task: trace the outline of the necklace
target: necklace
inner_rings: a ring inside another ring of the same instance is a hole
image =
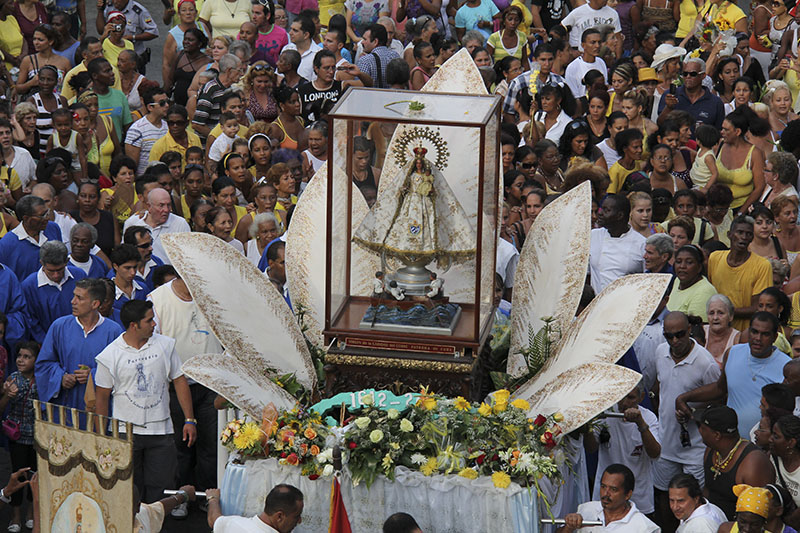
[[[710,468],[714,475],[715,481],[717,478],[728,465],[732,459],[742,442],[746,442],[745,440],[740,438],[736,445],[732,449],[725,458],[721,460],[721,455],[716,451],[714,452],[714,456],[711,468]]]
[[[752,381],[755,382],[757,378],[758,371],[757,367],[755,372],[754,372],[751,364],[751,360],[754,358],[751,355],[748,359],[747,364],[748,370],[751,375]]]
[[[234,2],[230,2],[227,0],[225,0],[222,2],[226,9],[229,13],[232,19],[235,17],[235,14],[238,1],[234,0]],[[227,3],[233,3],[234,7],[232,11],[231,10],[228,6]]]

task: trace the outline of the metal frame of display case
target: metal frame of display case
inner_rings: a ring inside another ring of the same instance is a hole
[[[326,268],[324,338],[329,348],[326,362],[341,365],[372,366],[429,372],[452,372],[462,374],[470,372],[491,330],[494,306],[492,302],[482,322],[481,296],[485,289],[480,287],[484,224],[491,224],[496,239],[500,214],[497,205],[494,210],[494,220],[487,220],[484,211],[484,197],[486,180],[494,180],[499,195],[499,145],[501,101],[498,96],[445,93],[425,93],[379,89],[350,88],[329,113],[328,166],[326,236],[327,263]],[[360,329],[359,323],[370,303],[370,297],[351,295],[353,193],[355,185],[349,180],[346,195],[346,238],[339,241],[348,243],[345,254],[344,299],[336,306],[333,301],[332,272],[334,245],[335,152],[335,125],[346,120],[345,174],[351,178],[353,171],[353,144],[356,122],[388,122],[412,125],[473,128],[479,131],[477,213],[474,227],[476,239],[474,302],[460,303],[462,314],[452,335],[444,335]],[[486,113],[469,119],[453,120],[408,116],[393,117],[353,112],[353,103],[348,99],[357,98],[366,90],[370,97],[415,100],[422,96],[426,99],[452,98],[492,100]],[[489,177],[486,171],[486,155],[488,150],[495,150],[497,163]],[[492,273],[496,265],[496,240],[492,240]],[[497,121],[493,132],[486,132],[492,121]]]

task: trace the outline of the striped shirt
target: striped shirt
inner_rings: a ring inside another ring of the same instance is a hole
[[[160,126],[154,126],[146,116],[133,123],[127,132],[124,143],[140,149],[138,164],[137,175],[142,175],[145,171],[147,167],[151,150],[156,141],[168,133],[166,121],[160,120]]]
[[[227,89],[220,81],[218,76],[204,85],[197,98],[197,107],[192,122],[198,125],[212,127],[218,123],[221,112],[221,107],[222,99]]]
[[[38,112],[36,123],[36,127],[40,135],[40,156],[43,157],[47,151],[48,140],[54,131],[52,124],[52,113],[46,109],[38,91],[32,95]],[[62,107],[60,99],[56,93],[56,99],[57,109]]]

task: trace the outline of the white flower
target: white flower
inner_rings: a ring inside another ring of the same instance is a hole
[[[425,464],[427,462],[427,458],[424,454],[416,453],[411,456],[410,460],[411,460],[412,464],[419,465]]]
[[[413,431],[413,424],[407,419],[405,418],[401,420],[400,425],[400,430],[404,432],[409,432]]]
[[[387,411],[387,415],[389,419],[393,420],[398,418],[399,416],[399,412],[397,409],[391,408]]]
[[[371,432],[369,436],[370,441],[374,443],[378,443],[383,439],[384,435],[383,431],[379,429],[376,429]]]
[[[334,472],[334,468],[332,464],[328,464],[323,468],[322,472],[322,476],[327,477],[331,476]]]
[[[373,394],[366,394],[368,395],[364,395],[361,399],[361,404],[367,406],[373,405],[374,403],[374,398]]]
[[[360,429],[365,429],[371,423],[371,419],[368,417],[360,417],[355,420],[355,422],[356,426]]]
[[[321,464],[332,462],[332,458],[333,450],[330,448],[328,448],[318,454],[316,458],[317,462]]]

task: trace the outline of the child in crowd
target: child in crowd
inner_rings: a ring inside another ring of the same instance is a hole
[[[12,472],[27,467],[36,470],[36,453],[34,449],[34,415],[33,400],[38,399],[37,390],[34,375],[34,365],[40,349],[39,344],[33,341],[23,341],[16,345],[17,356],[16,361],[17,370],[10,375],[3,385],[3,393],[0,399],[0,410],[4,411],[9,406],[8,416],[3,426],[3,431],[8,438]],[[32,530],[33,524],[32,496],[28,490],[15,492],[11,497],[12,517],[8,530],[20,531],[23,492],[27,493],[28,508],[25,526]]]
[[[215,166],[222,158],[222,156],[231,150],[233,144],[237,137],[239,129],[239,123],[235,114],[231,112],[224,112],[220,118],[220,123],[222,127],[222,133],[213,143],[209,151],[209,160],[208,164]]]
[[[716,183],[718,176],[718,171],[716,157],[714,151],[720,140],[720,133],[718,129],[710,125],[702,124],[696,128],[695,135],[698,146],[698,152],[690,172],[690,176],[694,185],[693,189],[698,189],[700,193],[705,194],[711,186]]]
[[[71,168],[74,184],[70,185],[69,189],[76,193],[78,185],[87,178],[86,172],[87,164],[85,138],[73,128],[74,112],[67,108],[60,108],[53,111],[52,116],[53,125],[55,132],[48,140],[47,149],[48,152],[55,148],[62,148],[68,151],[72,157]]]
[[[698,203],[697,192],[693,190],[684,189],[676,192],[673,198],[673,208],[675,216],[686,216],[692,219],[694,223],[695,229],[694,237],[691,243],[702,246],[705,242],[713,238],[714,234],[710,223],[705,219],[701,217],[698,211]]]
[[[90,129],[91,122],[90,121],[88,108],[83,103],[75,103],[70,106],[72,113],[73,118],[72,127],[80,136],[87,163],[92,163],[97,166],[100,161],[100,154],[98,148],[97,138],[95,132]]]
[[[183,174],[182,185],[183,193],[180,198],[180,204],[181,214],[189,223],[191,220],[191,215],[190,211],[191,207],[195,202],[204,197],[203,192],[205,180],[205,172],[202,166],[193,163],[187,164]]]

